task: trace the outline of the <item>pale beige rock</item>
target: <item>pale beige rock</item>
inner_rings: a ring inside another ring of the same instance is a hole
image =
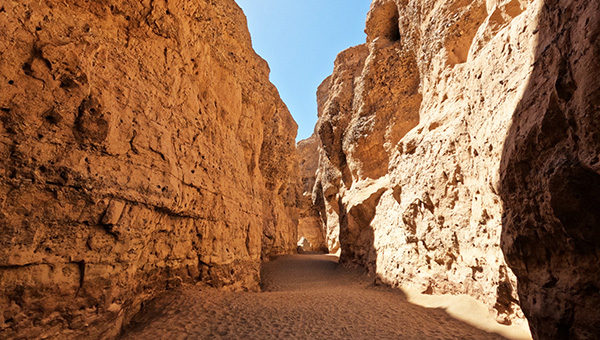
[[[297,244],[298,248],[298,253],[307,252],[312,251],[313,249],[310,241],[304,237],[302,236],[298,242]]]
[[[485,303],[499,323],[527,325],[518,303],[515,277],[505,262],[500,246],[502,207],[499,192],[502,150],[513,113],[520,100],[530,75],[537,41],[535,31],[540,2],[512,1],[407,1],[375,0],[368,15],[366,27],[367,43],[342,52],[336,60],[333,73],[319,88],[319,119],[316,129],[321,141],[319,166],[313,199],[325,221],[327,242],[331,252],[341,247],[341,261],[364,265],[382,281],[391,285],[409,287],[428,294],[467,294]]]
[[[309,241],[314,251],[327,251],[328,249],[324,236],[323,224],[318,210],[316,206],[312,204],[312,192],[316,178],[316,171],[318,167],[318,149],[319,141],[315,133],[307,139],[297,142],[298,157],[303,191],[300,201],[300,208],[298,226],[298,236],[301,240],[302,236]]]
[[[163,294],[149,303],[142,313],[138,314],[120,339],[127,340],[150,339],[174,339],[185,338],[198,339],[233,338],[271,340],[276,339],[323,339],[332,340],[365,339],[525,340],[532,339],[525,334],[513,331],[513,327],[498,325],[492,318],[482,319],[481,309],[486,310],[482,304],[467,297],[426,297],[431,299],[424,299],[412,294],[405,296],[402,292],[385,287],[373,285],[373,280],[363,275],[363,271],[340,267],[335,256],[327,255],[305,255],[283,255],[262,266],[263,293],[245,292],[227,292],[188,286]]]
[[[268,65],[253,52],[243,13],[233,0],[202,1],[57,1],[9,0],[0,2],[0,158],[0,338],[112,338],[146,299],[165,289],[200,280],[231,290],[258,290],[260,259],[296,250],[299,189],[294,140],[296,125],[268,79]]]
[[[342,261],[362,264],[388,284],[409,287],[428,294],[468,294],[487,304],[500,323],[523,322],[515,277],[505,262],[504,255],[519,279],[518,292],[535,339],[596,339],[600,334],[596,307],[600,302],[598,255],[598,202],[599,174],[598,111],[600,4],[592,1],[409,1],[374,0],[367,19],[367,43],[340,53],[332,74],[318,89],[320,118],[316,128],[322,143],[313,200],[324,219],[329,249],[341,249]]]

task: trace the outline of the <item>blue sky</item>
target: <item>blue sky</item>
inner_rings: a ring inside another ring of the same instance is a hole
[[[317,119],[316,90],[318,86],[333,71],[333,63],[337,54],[345,49],[365,42],[366,38],[364,31],[365,21],[371,0],[235,0],[246,14],[254,48],[268,63],[271,69],[270,80],[277,87],[282,98],[299,126],[297,140],[308,138],[312,133]]]

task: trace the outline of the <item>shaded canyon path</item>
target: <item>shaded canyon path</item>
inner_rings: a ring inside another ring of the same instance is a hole
[[[360,271],[348,269],[338,265],[336,257],[327,255],[289,255],[280,257],[263,265],[261,293],[238,292],[224,292],[211,289],[200,290],[195,287],[187,287],[166,294],[154,301],[137,317],[135,322],[121,336],[122,340],[146,339],[355,339],[506,339],[499,335],[488,333],[453,318],[441,309],[426,308],[411,304],[400,290],[373,285],[373,279],[366,276]]]

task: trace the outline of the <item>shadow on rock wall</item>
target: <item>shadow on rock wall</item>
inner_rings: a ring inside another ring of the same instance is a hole
[[[358,263],[365,267],[370,275],[377,276],[376,272],[377,254],[374,244],[374,230],[371,223],[375,216],[377,205],[382,195],[386,189],[382,188],[371,194],[367,199],[358,204],[347,207],[340,198],[338,204],[340,211],[339,217],[340,233],[339,237],[342,248],[340,259],[341,263]]]
[[[597,311],[600,301],[600,164],[600,120],[597,115],[600,108],[600,40],[600,2],[580,0],[565,1],[547,0],[539,16],[538,43],[530,82],[514,115],[503,153],[501,171],[501,194],[505,210],[503,218],[502,247],[507,261],[518,278],[521,305],[528,319],[535,339],[597,339],[600,334],[600,315]]]

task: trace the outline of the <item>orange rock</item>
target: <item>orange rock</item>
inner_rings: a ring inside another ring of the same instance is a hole
[[[4,1],[0,6],[0,157],[0,311],[1,338],[112,338],[146,300],[165,289],[200,280],[232,290],[258,290],[260,258],[296,251],[297,197],[299,188],[294,140],[296,125],[268,78],[269,67],[252,49],[244,15],[234,1],[76,1],[63,2],[51,1]]]

